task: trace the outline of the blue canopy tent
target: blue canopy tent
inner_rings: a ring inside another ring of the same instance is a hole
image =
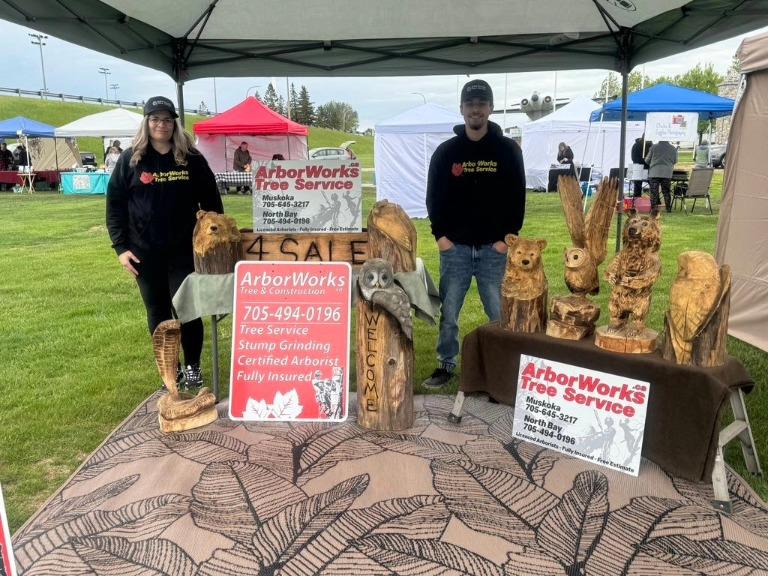
[[[28,137],[47,137],[51,138],[55,137],[55,127],[20,116],[0,121],[0,138],[14,138],[20,135]]]
[[[732,114],[735,102],[733,99],[725,98],[706,92],[664,84],[660,84],[629,94],[627,101],[628,121],[644,121],[648,112],[695,112],[699,114],[699,120],[709,120]],[[622,99],[617,99],[594,111],[591,116],[591,121],[612,121],[621,121]]]

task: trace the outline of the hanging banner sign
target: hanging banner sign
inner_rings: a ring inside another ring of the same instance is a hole
[[[698,142],[698,137],[697,127],[698,125],[698,113],[656,112],[649,112],[646,116],[646,120],[645,139],[653,142],[664,141],[669,141]]]
[[[647,405],[650,391],[650,383],[523,354],[520,359],[513,429],[514,437],[541,445],[572,456],[637,476],[639,471]]]
[[[2,491],[2,486],[0,486],[0,576],[17,576],[16,567],[12,549],[10,531],[7,519]]]
[[[305,263],[239,261],[236,266],[231,358],[229,415],[234,420],[342,421],[346,419],[349,389],[351,266],[343,262]]]
[[[253,182],[253,216],[254,230],[258,232],[362,232],[362,180],[360,164],[356,161],[328,160],[322,161],[294,160],[290,161],[269,161],[252,164]]]

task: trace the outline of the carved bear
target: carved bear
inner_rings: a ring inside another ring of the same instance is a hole
[[[505,238],[505,242],[508,246],[506,268],[501,288],[502,310],[502,324],[509,329],[521,332],[535,332],[544,331],[546,324],[546,307],[548,284],[540,254],[547,247],[547,241],[543,239],[534,240],[521,238],[509,233]]]
[[[649,216],[641,216],[634,210],[630,210],[623,231],[623,247],[610,263],[605,273],[606,279],[613,288],[609,303],[610,321],[609,330],[617,331],[629,323],[630,335],[640,333],[646,327],[644,322],[650,307],[652,288],[661,273],[661,261],[658,253],[661,241],[660,213],[654,210]]]
[[[220,246],[229,244],[240,241],[241,237],[237,224],[233,217],[211,211],[211,213],[200,209],[197,213],[197,222],[193,234],[193,246],[195,254],[201,257],[205,256],[211,251]]]

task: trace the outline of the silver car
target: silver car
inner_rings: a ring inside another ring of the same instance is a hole
[[[323,147],[310,149],[308,153],[309,159],[314,160],[340,159],[345,160],[355,160],[356,156],[350,148],[350,146],[356,143],[355,141],[347,141],[342,143],[339,147]]]

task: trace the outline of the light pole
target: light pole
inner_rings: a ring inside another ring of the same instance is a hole
[[[105,67],[99,67],[98,71],[99,73],[104,75],[105,89],[105,98],[107,99],[109,98],[108,93],[108,83],[107,78],[111,73],[109,68]]]
[[[118,100],[117,90],[119,89],[119,85],[116,83],[114,83],[109,85],[109,88],[113,90],[114,94],[114,100]]]
[[[248,96],[250,91],[255,88],[258,88],[262,85],[252,85],[254,86],[250,86],[246,91],[246,99]]]
[[[424,94],[420,92],[411,92],[412,93],[410,94],[422,96],[423,102],[425,105],[427,102],[427,100]]]
[[[45,40],[47,40],[48,36],[43,34],[35,33],[29,33],[28,35],[32,38],[31,43],[34,45],[38,45],[40,54],[42,75],[43,85],[43,93],[45,94],[47,91],[47,87],[45,73],[43,52],[42,47],[46,44]]]

